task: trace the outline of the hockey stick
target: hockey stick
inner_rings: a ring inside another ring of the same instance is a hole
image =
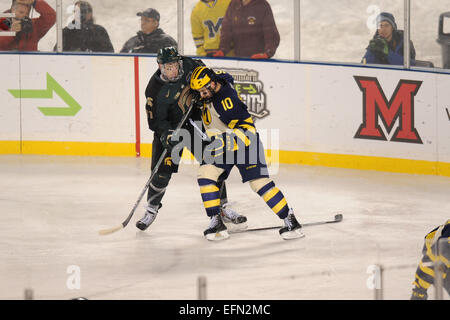
[[[141,192],[136,202],[128,216],[120,225],[112,228],[100,230],[98,235],[105,235],[113,233],[125,228],[131,219],[136,209],[141,201],[143,197],[150,185],[152,180],[159,168],[161,164],[167,153],[167,149],[164,149],[155,166],[144,188]],[[176,136],[181,128],[189,117],[191,112],[194,107],[194,102],[191,102],[191,104],[187,112],[186,112],[176,128],[172,136]]]
[[[304,227],[311,226],[328,224],[341,222],[343,219],[343,215],[341,214],[336,214],[334,218],[334,220],[327,220],[315,222],[305,223],[301,224],[303,228]],[[236,233],[249,232],[267,230],[278,229],[284,227],[282,226],[273,226],[269,227],[263,227],[240,230],[233,231],[229,230],[229,233]]]

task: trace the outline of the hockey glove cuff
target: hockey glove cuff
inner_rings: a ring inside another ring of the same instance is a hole
[[[267,59],[270,57],[265,53],[256,53],[258,54],[254,54],[249,58],[254,59]]]
[[[221,50],[216,50],[218,51],[214,52],[212,56],[215,57],[224,57],[225,55],[223,51]]]
[[[180,141],[176,141],[172,140],[173,136],[174,130],[168,130],[168,131],[162,134],[160,138],[160,140],[164,148],[168,149],[166,150],[170,150]]]
[[[223,157],[227,153],[232,153],[238,149],[235,139],[235,135],[233,134],[222,133],[222,134],[215,136],[211,137],[211,143],[205,147],[205,155],[210,156],[214,157],[212,158]]]

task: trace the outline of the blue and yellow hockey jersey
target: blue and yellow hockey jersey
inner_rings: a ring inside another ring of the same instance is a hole
[[[210,137],[213,136],[232,131],[238,138],[244,142],[247,147],[250,144],[249,135],[256,135],[256,129],[253,121],[247,109],[247,106],[243,103],[235,90],[232,86],[234,84],[234,80],[230,74],[226,73],[217,73],[217,81],[222,84],[219,91],[215,93],[210,103],[205,103],[202,112],[202,117],[207,133]]]
[[[450,220],[447,220],[447,222],[428,233],[425,237],[425,243],[423,249],[423,257],[421,260],[416,272],[414,284],[416,288],[420,288],[427,289],[434,283],[435,273],[433,266],[436,261],[442,261],[444,268],[443,277],[444,279],[448,277],[450,266]],[[448,284],[450,282],[446,281],[444,283]],[[445,289],[450,290],[450,287]]]

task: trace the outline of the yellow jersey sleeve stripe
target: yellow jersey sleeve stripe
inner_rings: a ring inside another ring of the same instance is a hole
[[[254,123],[251,117],[248,118],[244,120],[244,121],[248,123],[253,124]]]
[[[431,284],[423,280],[416,274],[415,276],[417,280],[417,281],[422,288],[427,289],[431,286]]]
[[[238,130],[236,129],[232,131],[236,134],[237,138],[238,138],[244,142],[245,146],[249,146],[250,145],[250,141],[246,135],[241,131],[243,130]]]
[[[247,124],[240,124],[239,127],[247,130],[253,133],[254,134],[256,134],[256,128],[255,130],[254,126]]]
[[[434,242],[433,240],[436,234],[436,231],[434,231],[427,235],[425,239],[425,244],[427,249],[426,254],[431,260],[431,261],[435,262],[438,260],[442,261],[448,269],[449,267],[450,269],[450,261],[444,257],[442,256],[437,256],[433,254],[433,251],[432,246]]]
[[[230,123],[228,125],[229,128],[234,129],[236,125],[239,120],[237,119],[230,121]]]
[[[422,262],[420,262],[419,266],[420,270],[424,272],[424,273],[429,275],[433,277],[433,278],[435,277],[435,273],[434,272],[431,268],[424,266]]]

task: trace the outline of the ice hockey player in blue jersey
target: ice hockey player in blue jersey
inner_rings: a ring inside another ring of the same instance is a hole
[[[447,220],[444,224],[437,227],[428,233],[425,237],[425,243],[423,249],[423,256],[416,271],[415,276],[414,286],[412,291],[411,300],[426,300],[428,297],[427,291],[429,287],[435,283],[435,274],[434,265],[436,261],[442,262],[443,270],[442,269],[443,287],[450,296],[450,220]]]
[[[211,241],[227,239],[229,235],[220,215],[220,205],[218,179],[222,174],[228,175],[234,166],[238,167],[243,183],[249,182],[251,187],[267,204],[271,209],[286,224],[279,231],[282,238],[287,240],[304,237],[300,225],[282,193],[269,176],[264,154],[264,149],[255,126],[246,106],[241,100],[232,86],[234,82],[232,76],[226,73],[217,73],[203,65],[196,68],[192,74],[190,83],[191,89],[198,91],[202,102],[202,118],[207,134],[212,141],[204,150],[203,159],[198,174],[198,181],[203,202],[207,215],[211,218],[209,226],[204,232],[205,237]]]

